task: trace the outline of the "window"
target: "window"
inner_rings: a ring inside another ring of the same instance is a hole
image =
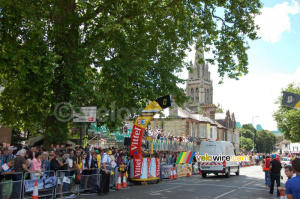
[[[190,137],[194,136],[193,135],[193,125],[190,121],[189,128],[190,126]]]
[[[195,124],[194,127],[195,130],[193,131],[195,131],[194,136],[195,137],[199,136],[198,135],[197,136],[198,132],[197,133],[198,129],[196,122]]]
[[[213,128],[210,128],[210,137],[208,138],[213,139]]]
[[[232,137],[231,133],[228,133],[228,141],[231,142],[232,142]]]
[[[200,127],[200,136],[201,138],[205,138],[206,136],[205,137],[206,131],[205,133],[206,129],[206,126],[202,125]]]

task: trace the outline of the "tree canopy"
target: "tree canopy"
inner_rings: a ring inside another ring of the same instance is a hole
[[[239,143],[240,141],[240,148],[244,149],[248,151],[251,151],[253,148],[253,140],[251,138],[241,137]]]
[[[254,134],[251,130],[243,128],[241,129],[240,130],[240,135],[246,138],[249,138],[253,140],[254,136]]]
[[[271,153],[273,148],[275,145],[277,141],[277,137],[271,132],[267,130],[259,130],[261,131],[257,131],[255,141],[255,146],[257,150],[257,152],[262,153]]]
[[[279,108],[273,115],[274,118],[277,123],[279,130],[283,133],[285,138],[292,141],[293,142],[300,142],[300,111],[286,106],[279,106]],[[300,95],[300,85],[292,84],[291,84],[287,86],[289,87],[283,89],[282,92],[284,91],[293,93],[298,94]],[[279,96],[276,103],[280,105],[282,100],[282,96],[283,95]]]
[[[86,106],[93,106],[102,107],[106,114],[110,119],[107,123],[116,124],[120,119],[116,118],[117,111],[122,108],[143,107],[148,101],[167,94],[173,94],[178,104],[182,104],[186,99],[183,89],[178,88],[176,84],[185,82],[175,75],[189,65],[184,60],[187,50],[197,41],[196,49],[212,50],[215,58],[208,60],[211,64],[217,62],[219,75],[237,79],[248,72],[248,58],[246,52],[248,48],[247,39],[253,40],[258,38],[256,33],[257,27],[254,23],[254,19],[262,5],[259,0],[248,1],[230,0],[214,0],[208,1],[200,0],[153,0],[149,1],[141,0],[101,0],[39,0],[35,1],[21,0],[0,0],[1,9],[0,26],[0,79],[5,80],[5,88],[1,94],[0,103],[0,114],[3,118],[3,124],[32,131],[38,129],[42,129],[46,139],[50,142],[57,143],[65,140],[72,124],[67,118],[70,111],[69,102],[73,107]],[[127,112],[123,111],[119,114],[124,116]],[[60,117],[56,119],[58,110]]]

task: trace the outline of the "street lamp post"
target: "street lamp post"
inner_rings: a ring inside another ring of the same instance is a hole
[[[255,132],[252,133],[254,133],[253,136],[253,151],[254,153],[255,145],[255,141],[254,136],[255,138]],[[252,116],[252,124],[254,128],[255,129],[256,129],[254,123],[254,118],[256,117],[260,117],[258,116]]]

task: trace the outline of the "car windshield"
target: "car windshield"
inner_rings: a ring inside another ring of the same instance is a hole
[[[289,161],[289,158],[281,158],[281,161]]]

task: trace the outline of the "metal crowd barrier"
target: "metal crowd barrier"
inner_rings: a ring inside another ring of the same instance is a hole
[[[86,191],[90,191],[97,188],[94,187],[101,185],[100,184],[100,169],[92,169],[90,170],[86,170],[82,171],[81,175],[80,186],[80,192]]]
[[[0,197],[2,198],[7,197],[11,199],[19,199],[21,198],[22,188],[22,183],[23,175],[24,174],[21,172],[16,173],[7,175],[2,175],[2,178],[0,184]]]
[[[79,194],[80,188],[79,190],[79,186],[75,184],[73,176],[75,175],[76,177],[76,170],[59,170],[57,171],[56,172],[57,182],[57,186],[55,191],[55,195],[59,197],[59,196],[61,197],[66,194]]]
[[[24,199],[28,199],[32,198],[32,194],[34,189],[34,185],[36,180],[38,181],[38,185],[39,197],[41,197],[54,198],[55,194],[55,190],[57,185],[57,179],[55,173],[55,171],[47,171],[47,174],[49,175],[41,176],[40,180],[39,177],[35,177],[38,179],[30,179],[30,173],[26,172],[23,177],[25,177],[21,179],[24,179],[23,184],[23,191],[20,191],[21,194],[22,192],[22,198]]]

